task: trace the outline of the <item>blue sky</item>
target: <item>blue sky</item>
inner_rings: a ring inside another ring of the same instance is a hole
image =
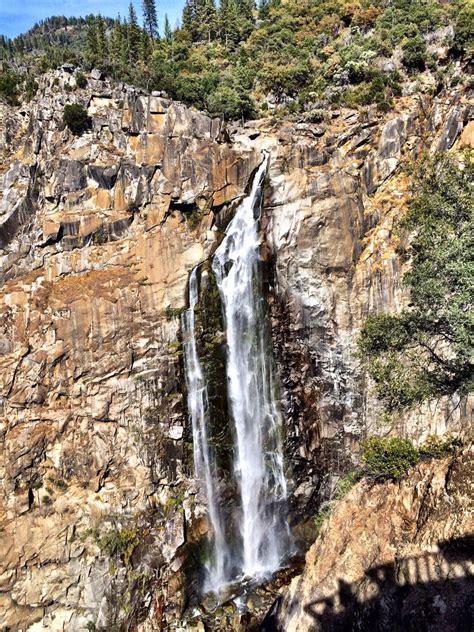
[[[14,37],[26,31],[36,22],[52,15],[81,16],[100,13],[105,16],[116,17],[119,12],[122,17],[127,16],[129,0],[0,0],[0,33],[9,37]],[[159,21],[162,27],[165,13],[168,13],[171,25],[174,26],[180,17],[184,0],[156,0]],[[138,14],[141,16],[141,0],[134,0],[134,4]]]

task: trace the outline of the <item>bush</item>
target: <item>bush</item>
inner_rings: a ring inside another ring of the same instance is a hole
[[[361,443],[362,450],[361,459],[364,475],[374,479],[389,480],[387,479],[395,480],[399,479],[406,475],[410,468],[414,466],[419,460],[420,456],[417,450],[409,440],[394,437],[390,438],[381,438],[373,437]]]
[[[139,535],[137,529],[133,528],[125,528],[123,529],[111,529],[107,531],[98,538],[98,544],[101,551],[111,557],[120,557],[126,565],[129,561],[133,552],[139,543]]]
[[[0,73],[0,97],[2,97],[11,105],[17,105],[18,103],[17,93],[18,77],[13,72],[5,71]]]
[[[78,135],[82,134],[85,131],[91,127],[91,120],[86,111],[80,104],[69,104],[64,106],[63,120],[64,124],[70,129],[73,134]]]
[[[84,74],[80,72],[77,72],[75,76],[76,84],[78,88],[82,89],[86,87],[87,85],[87,80]]]
[[[418,70],[421,71],[425,69],[427,58],[426,44],[422,36],[416,34],[416,36],[406,40],[402,45],[402,52],[403,50],[402,60],[404,64],[410,71],[414,71]]]
[[[420,455],[425,458],[441,458],[455,454],[462,446],[462,442],[460,438],[449,435],[445,437],[430,436],[423,445],[419,448]]]
[[[454,52],[458,54],[466,57],[468,61],[472,59],[474,48],[474,38],[473,34],[474,28],[474,6],[465,6],[459,13],[456,21],[453,48]]]
[[[227,119],[246,118],[252,115],[254,108],[252,100],[245,90],[240,86],[235,86],[221,85],[213,92],[209,96],[207,100],[207,109],[211,115],[222,115]]]

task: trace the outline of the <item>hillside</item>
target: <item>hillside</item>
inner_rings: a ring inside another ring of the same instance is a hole
[[[474,17],[472,4],[462,0],[443,2],[436,0],[353,1],[345,0],[265,0],[255,9],[253,0],[234,0],[223,2],[216,8],[214,1],[188,0],[183,11],[182,26],[173,31],[166,19],[160,37],[152,37],[139,26],[133,7],[126,20],[113,21],[91,16],[84,20],[52,18],[11,42],[3,41],[4,73],[11,67],[10,82],[0,82],[0,94],[12,98],[28,84],[27,94],[31,97],[31,83],[40,73],[66,62],[83,65],[86,70],[96,66],[117,79],[152,90],[164,91],[171,97],[215,115],[223,115],[229,118],[252,118],[264,115],[299,116],[316,121],[327,108],[345,106],[359,108],[374,104],[384,111],[391,110],[395,96],[414,94],[435,94],[451,85],[469,83],[468,70],[472,60],[472,28]]]

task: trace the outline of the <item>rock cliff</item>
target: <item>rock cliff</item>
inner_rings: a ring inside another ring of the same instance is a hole
[[[392,229],[409,199],[409,176],[404,166],[421,152],[473,144],[468,97],[459,90],[433,98],[404,97],[388,116],[376,112],[332,111],[315,124],[261,121],[233,128],[167,99],[108,81],[96,72],[80,90],[68,68],[45,76],[33,101],[13,109],[0,105],[3,124],[0,140],[0,256],[1,260],[0,457],[0,628],[15,630],[131,629],[141,620],[141,630],[179,629],[182,613],[188,611],[194,566],[199,565],[199,540],[207,530],[192,478],[190,431],[185,412],[179,316],[184,305],[189,271],[211,254],[236,203],[245,192],[265,148],[272,152],[261,227],[265,243],[267,292],[287,426],[286,455],[291,470],[292,520],[296,526],[312,517],[356,455],[358,440],[368,432],[381,431],[378,405],[354,356],[354,336],[369,311],[397,310],[405,303]],[[415,438],[456,429],[471,415],[468,401],[441,401],[396,422]],[[82,103],[91,118],[91,129],[77,138],[61,124],[65,103]]]
[[[473,531],[473,452],[471,448],[457,457],[420,465],[407,479],[399,483],[372,484],[360,483],[338,505],[321,530],[320,536],[307,553],[304,574],[293,580],[288,591],[275,606],[261,630],[301,631],[404,630],[456,631],[472,629],[474,621],[474,565],[472,561]]]

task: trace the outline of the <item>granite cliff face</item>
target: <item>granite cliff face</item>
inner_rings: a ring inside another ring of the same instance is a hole
[[[160,97],[110,83],[95,72],[84,89],[76,89],[74,75],[65,68],[43,78],[38,94],[28,105],[13,109],[0,105],[2,121],[0,183],[1,328],[0,507],[0,627],[12,630],[136,629],[200,629],[199,618],[180,623],[184,611],[190,612],[194,566],[199,565],[199,542],[207,528],[193,481],[189,425],[186,418],[179,328],[189,271],[212,253],[236,202],[246,192],[264,148],[271,151],[262,225],[267,255],[267,292],[287,423],[286,451],[292,490],[292,518],[305,544],[313,533],[304,526],[355,457],[358,441],[369,431],[380,430],[378,405],[354,357],[354,336],[369,311],[396,310],[405,303],[391,227],[409,198],[409,177],[403,166],[420,152],[472,144],[473,125],[466,96],[459,91],[431,99],[403,98],[391,114],[332,112],[316,124],[253,122],[235,129]],[[403,419],[403,429],[415,438],[456,429],[471,415],[467,402],[442,401]],[[61,126],[63,107],[66,102],[82,102],[91,117],[91,130],[77,138]],[[246,629],[239,612],[230,612],[213,629]]]
[[[473,629],[474,565],[472,561],[473,529],[473,448],[453,458],[419,465],[409,478],[399,483],[372,484],[360,483],[338,505],[331,516],[325,523],[317,540],[307,553],[305,570],[301,576],[293,580],[289,589],[276,605],[262,626],[263,630],[306,631],[393,630],[415,630],[452,631]]]

